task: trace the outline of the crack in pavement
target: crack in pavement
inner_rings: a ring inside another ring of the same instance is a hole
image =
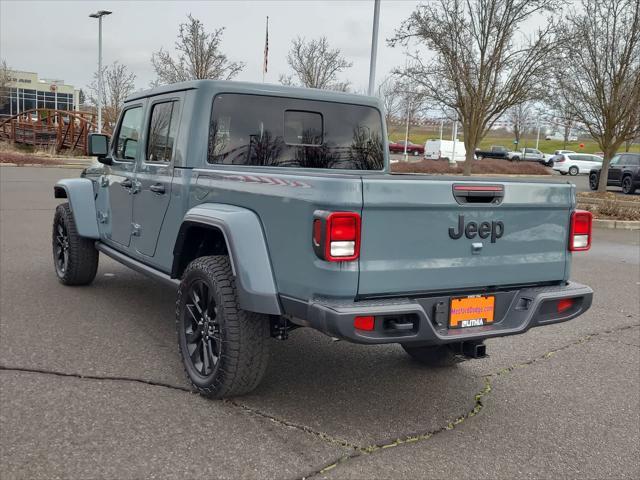
[[[349,454],[343,455],[330,463],[300,478],[304,480],[326,473],[344,463],[361,456],[369,455],[386,449],[428,440],[438,434],[455,428],[466,420],[479,414],[484,407],[483,399],[492,392],[492,379],[550,358],[557,353],[577,345],[583,344],[601,335],[623,331],[640,326],[640,324],[632,324],[621,327],[610,329],[583,336],[574,341],[526,361],[518,363],[483,376],[484,382],[483,388],[475,394],[474,406],[471,410],[450,420],[440,428],[419,434],[413,434],[387,441],[366,446],[361,446],[317,430],[307,426],[279,418],[231,399],[218,400],[223,404],[227,404],[253,415],[270,421],[282,427],[294,429],[319,438],[323,442],[341,446],[352,450]],[[17,367],[0,364],[0,371],[10,371],[58,376],[89,380],[129,382],[167,388],[188,393],[197,394],[187,387],[156,381],[124,376],[90,375],[34,368]]]
[[[586,343],[601,335],[623,331],[640,326],[640,324],[633,324],[585,335],[572,342],[547,352],[540,356],[501,369],[496,372],[481,376],[484,380],[484,387],[475,394],[475,400],[473,408],[465,414],[460,415],[453,420],[448,421],[447,424],[437,429],[420,434],[410,435],[387,442],[358,448],[349,455],[344,455],[333,462],[307,475],[301,477],[300,480],[307,480],[326,473],[340,465],[351,460],[365,455],[369,455],[386,449],[427,440],[440,433],[454,429],[466,420],[479,414],[484,407],[483,399],[491,393],[493,384],[492,380],[520,368],[524,368],[541,361],[547,360],[557,353],[578,345]]]
[[[124,376],[93,375],[89,375],[42,369],[9,366],[0,364],[0,371],[9,371],[49,375],[87,380],[97,380],[139,383],[140,384],[167,388],[196,395],[196,392],[187,387],[180,386],[167,383]],[[356,450],[360,447],[347,441],[316,430],[310,427],[285,420],[253,408],[231,399],[222,399],[216,401],[242,410],[253,415],[266,419],[282,427],[293,429],[312,435],[327,443],[328,443]]]

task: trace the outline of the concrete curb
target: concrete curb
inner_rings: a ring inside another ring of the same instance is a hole
[[[636,230],[640,230],[640,221],[623,221],[619,220],[597,219],[593,219],[593,226],[597,228],[613,229]]]
[[[77,169],[81,169],[86,168],[89,164],[59,164],[55,165],[41,164],[27,164],[5,163],[0,163],[0,167],[16,167],[21,168],[19,167],[42,168],[54,168]]]

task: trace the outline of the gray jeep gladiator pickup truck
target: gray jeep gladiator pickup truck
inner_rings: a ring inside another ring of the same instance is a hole
[[[270,337],[285,339],[293,328],[310,327],[335,337],[363,344],[398,343],[417,361],[438,366],[485,355],[484,339],[527,332],[529,328],[573,319],[591,306],[591,288],[569,281],[572,252],[590,248],[591,215],[577,210],[572,184],[480,178],[390,174],[383,110],[376,98],[320,90],[203,80],[156,88],[128,97],[112,137],[93,133],[88,147],[99,163],[85,170],[80,178],[60,180],[54,187],[54,197],[67,199],[55,211],[52,242],[56,275],[64,285],[88,285],[96,275],[99,253],[177,288],[176,323],[179,351],[187,374],[195,389],[206,396],[220,397],[247,393],[257,386],[266,369]]]

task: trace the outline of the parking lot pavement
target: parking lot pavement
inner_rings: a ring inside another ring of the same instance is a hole
[[[55,280],[50,251],[50,224],[57,200],[51,197],[55,179],[79,174],[77,170],[1,167],[0,178],[0,474],[4,478],[28,478],[40,476],[134,478],[149,476],[171,477],[296,478],[307,476],[440,478],[444,476],[487,478],[522,476],[553,477],[638,477],[640,312],[638,302],[640,286],[640,240],[637,232],[596,230],[592,251],[575,255],[573,278],[595,288],[593,309],[577,320],[530,331],[524,335],[487,341],[490,358],[465,362],[453,368],[432,370],[413,364],[398,346],[365,347],[337,341],[306,329],[295,330],[287,342],[273,341],[271,363],[263,384],[251,395],[227,401],[209,401],[188,392],[176,350],[173,316],[174,292],[102,256],[97,279],[90,287],[65,288]]]

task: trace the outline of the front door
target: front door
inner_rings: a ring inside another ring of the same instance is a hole
[[[146,131],[146,147],[139,157],[139,166],[136,177],[136,183],[139,190],[134,197],[133,209],[134,247],[138,253],[151,257],[155,256],[157,243],[164,218],[170,201],[173,171],[173,156],[180,120],[181,107],[180,96],[155,100],[150,106],[145,125]]]
[[[143,110],[143,105],[135,105],[124,111],[116,134],[113,138],[111,151],[113,163],[105,169],[105,173],[100,180],[100,188],[97,203],[102,210],[98,212],[99,221],[105,238],[123,246],[128,247],[130,243],[133,197],[136,190],[135,175],[135,166],[138,155],[138,143],[141,139]]]

